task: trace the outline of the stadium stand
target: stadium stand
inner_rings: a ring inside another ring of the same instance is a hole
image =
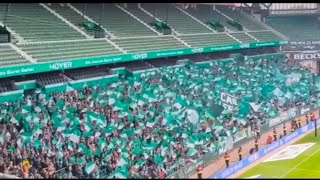
[[[181,57],[166,57],[166,59],[150,59],[80,68],[70,69],[44,73],[0,78],[0,166],[5,168],[5,173],[27,178],[155,178],[164,172],[168,176],[198,159],[217,152],[226,145],[227,140],[247,127],[255,128],[256,123],[265,124],[272,118],[278,117],[282,112],[296,105],[308,105],[316,103],[320,96],[318,88],[313,87],[314,74],[304,69],[297,63],[288,64],[285,54],[275,53],[276,49],[250,49],[233,51],[247,56],[225,52],[193,54]],[[73,25],[83,30],[79,25],[84,22],[83,17],[76,11],[65,4],[45,4],[61,16],[60,19],[51,11],[38,4],[11,4],[6,25],[25,40],[12,46],[6,44],[0,45],[0,67],[29,64],[62,62],[64,60],[78,60],[115,55],[133,55],[128,53],[144,53],[155,51],[191,48],[189,53],[198,49],[192,47],[217,46],[263,41],[278,41],[282,39],[261,25],[227,7],[219,7],[213,11],[206,7],[202,10],[179,10],[174,4],[141,4],[142,9],[135,4],[124,5],[107,3],[103,4],[71,4],[81,12],[86,7],[85,15],[92,19],[114,36],[106,38],[90,39],[76,30]],[[168,25],[176,32],[171,35],[160,35],[147,25],[154,21],[153,14],[162,21],[166,21],[168,9]],[[227,28],[227,32],[216,32],[203,24],[208,20],[220,21]],[[222,91],[239,99],[232,109],[226,108],[221,99]],[[226,15],[246,27],[242,31],[231,26]],[[286,83],[289,74],[300,74],[298,82]],[[6,95],[20,91],[19,97],[9,96],[3,100]],[[4,22],[4,16],[0,11],[0,22]],[[30,89],[26,81],[35,86]],[[5,4],[1,3],[0,9],[5,9]],[[1,76],[6,76],[5,71],[0,71]],[[211,12],[210,19],[204,15]],[[193,18],[181,11],[189,12]],[[92,35],[91,31],[84,31],[88,34]],[[66,19],[71,25],[62,20]]]
[[[157,35],[156,33],[151,30],[143,24],[135,19],[125,12],[111,3],[105,3],[104,5],[103,12],[102,10],[103,15],[101,19],[101,25],[107,29],[109,31],[116,36],[121,37],[147,36],[152,36]],[[91,3],[87,4],[86,15],[93,19],[94,21],[99,22],[99,12],[101,8],[102,4],[98,4]],[[73,3],[72,5],[81,11],[83,4],[79,3]]]
[[[233,33],[229,33],[229,34],[240,41],[241,41],[241,43],[257,42],[257,40],[256,40],[252,37],[244,33],[239,32],[235,32]],[[278,37],[277,39],[279,39]]]
[[[116,177],[120,178],[129,177],[139,178],[156,177],[161,165],[169,173],[176,167],[178,159],[184,159],[186,163],[192,159],[197,159],[209,152],[217,151],[217,144],[225,141],[227,137],[231,136],[249,124],[247,117],[252,113],[249,103],[261,103],[257,111],[260,116],[253,118],[262,123],[266,123],[267,118],[275,117],[279,112],[303,101],[308,104],[315,102],[314,95],[318,95],[310,86],[311,73],[304,70],[296,64],[287,66],[284,55],[278,54],[248,56],[242,61],[229,60],[201,62],[201,64],[189,63],[182,64],[171,67],[162,67],[155,70],[148,70],[136,73],[132,76],[128,76],[126,80],[112,81],[78,89],[70,89],[63,93],[55,93],[47,95],[36,94],[32,96],[27,96],[23,106],[13,102],[15,109],[10,111],[9,106],[1,104],[2,113],[13,123],[23,122],[24,132],[15,135],[18,148],[30,143],[37,149],[26,149],[29,155],[40,153],[48,150],[47,158],[56,157],[58,162],[67,162],[79,165],[69,166],[58,163],[56,174],[60,177]],[[229,116],[231,112],[221,106],[219,92],[227,92],[239,97],[241,101],[233,117]],[[288,88],[283,82],[285,73],[301,73],[302,77],[300,82]],[[69,159],[62,158],[62,154],[74,151],[80,155],[72,154]],[[142,61],[130,63],[140,67],[148,67],[146,63]],[[191,118],[185,114],[196,113],[199,118]],[[32,105],[25,104],[30,98],[37,103]],[[40,117],[35,114],[38,110],[44,115]],[[49,133],[57,132],[55,136],[45,136]],[[50,122],[48,127],[44,128],[45,122]],[[47,139],[53,142],[46,146]],[[260,95],[254,93],[261,88]],[[134,72],[133,65],[127,65]],[[194,126],[199,122],[203,127]],[[219,119],[214,124],[212,119]],[[88,97],[92,105],[88,104]],[[64,137],[70,137],[67,141]]]
[[[251,30],[252,31],[265,30],[265,28],[261,25],[249,19],[245,16],[240,13],[239,14],[239,9],[233,10],[230,8],[226,6],[216,6],[216,9],[220,11],[223,14],[227,16],[233,20],[238,22],[243,26],[249,31]]]
[[[293,40],[298,40],[319,39],[320,37],[319,27],[317,17],[310,15],[299,15],[297,16],[273,16],[266,18],[266,23],[280,32],[284,34]],[[287,30],[290,29],[290,31]]]
[[[29,4],[21,3],[12,3],[10,7],[9,12],[7,19],[7,26],[9,27],[19,34],[24,40],[28,42],[43,41],[66,40],[79,39],[84,39],[85,37],[78,32],[73,29],[65,23],[45,9],[38,4],[34,3],[27,3]],[[6,4],[2,3],[1,5],[2,7]]]
[[[64,74],[68,77],[69,77],[73,80],[90,79],[90,78],[101,77],[106,76],[112,74],[110,71],[111,71],[109,67],[101,68],[103,67],[98,68],[94,67],[87,67],[89,68],[85,68],[73,70],[66,70]]]
[[[67,82],[67,78],[65,77],[60,73],[60,74],[56,72],[49,72],[45,74],[32,74],[24,76],[9,78],[10,79],[15,82],[20,82],[32,80],[36,80],[38,84],[39,83],[42,86],[57,84],[61,83],[65,83]]]
[[[168,25],[173,27],[177,32],[183,34],[204,33],[211,33],[212,31],[201,24],[195,20],[182,13],[182,12],[175,8],[175,6],[173,5],[168,4],[164,3],[151,3],[153,4],[147,3],[141,3],[141,7],[148,11],[149,13],[153,15],[155,11],[155,14],[156,17],[164,22],[166,22],[166,18],[167,19],[167,23]],[[168,19],[166,15],[166,13],[168,8]]]
[[[281,39],[281,38],[277,36],[277,35],[270,31],[250,31],[252,32],[247,32],[251,35],[257,38],[258,40],[263,41],[272,41]]]
[[[154,21],[154,17],[153,17],[148,14],[144,12],[140,9],[138,8],[138,4],[134,3],[128,3],[126,9],[140,19],[148,24],[152,23]],[[123,4],[119,4],[123,7],[125,6]]]
[[[52,9],[56,12],[62,16],[70,22],[76,26],[81,27],[84,22],[86,22],[82,16],[74,11],[68,6],[67,7],[66,3],[47,3],[48,7]],[[87,29],[87,34],[92,35],[93,35],[93,32],[88,30]]]
[[[105,56],[119,54],[123,54],[104,39],[88,40],[66,41],[47,42],[29,43],[22,43],[17,46],[27,53],[39,62],[45,62],[57,60],[79,59],[93,57]]]
[[[173,49],[178,49],[185,48],[187,47],[172,36],[155,36],[153,37],[146,37],[140,38],[142,37],[133,38],[129,38],[113,39],[112,41],[119,45],[119,47],[123,48],[125,50],[129,53],[143,52],[150,51],[166,50]]]
[[[8,92],[14,90],[15,90],[14,86],[12,86],[11,81],[6,79],[2,79],[0,82],[0,93]]]
[[[30,63],[29,61],[25,60],[25,58],[10,46],[8,45],[0,45],[0,66],[3,67],[15,65],[22,65]]]
[[[215,45],[219,45],[234,44],[238,43],[236,40],[224,33],[212,33],[210,34],[204,34],[186,35],[180,35],[179,38],[180,38],[188,44],[195,47],[204,46]]]

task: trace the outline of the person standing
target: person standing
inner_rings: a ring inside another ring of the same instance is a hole
[[[258,139],[255,139],[255,147],[256,153],[259,149]]]
[[[298,128],[301,128],[301,118],[299,118],[298,121]]]
[[[229,163],[230,157],[228,153],[226,151],[224,158],[225,158],[226,168],[230,167],[229,166]]]
[[[203,168],[204,167],[200,165],[197,169],[197,171],[198,179],[202,179]]]
[[[305,115],[306,119],[306,123],[308,124],[309,122],[309,118],[308,114]],[[320,112],[320,111],[319,110],[319,112]]]
[[[238,150],[239,160],[240,162],[242,159],[242,147],[240,146]]]
[[[258,127],[256,127],[256,135],[257,139],[260,139],[261,135],[260,137],[260,128]]]
[[[277,139],[277,132],[275,128],[273,129],[273,133],[274,141],[278,140]]]
[[[283,134],[285,137],[287,133],[286,126],[287,125],[283,124]]]
[[[314,121],[315,119],[315,117],[313,113],[311,113],[310,116],[311,121]]]

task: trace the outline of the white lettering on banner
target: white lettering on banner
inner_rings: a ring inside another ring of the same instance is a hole
[[[233,108],[233,107],[227,104],[223,104],[221,105],[225,108],[223,109],[230,110]]]
[[[281,121],[280,117],[275,117],[277,118],[270,119],[269,122],[269,127],[271,127],[281,122]]]
[[[58,62],[60,63],[55,63],[49,64],[49,68],[52,70],[56,70],[63,69],[72,68],[72,62]]]
[[[257,47],[266,46],[272,46],[276,44],[274,42],[270,42],[268,43],[260,43],[262,44],[257,43],[256,45]]]
[[[204,161],[202,160],[200,161],[199,161],[191,165],[185,170],[184,174],[188,174],[189,173],[195,169],[199,166],[204,164]]]
[[[250,48],[250,44],[241,44],[240,47],[243,48]]]
[[[296,108],[292,108],[288,110],[287,113],[287,117],[288,119],[293,118],[297,115],[297,109]]]
[[[226,93],[221,92],[220,97],[221,101],[229,105],[237,106],[237,98]]]
[[[28,72],[33,72],[34,71],[34,67],[30,67],[28,68],[23,68],[22,67],[21,72],[25,73]]]
[[[204,51],[204,48],[195,48],[191,50],[193,53],[200,53]]]
[[[278,147],[279,147],[279,143],[280,144],[278,140],[277,142],[275,142],[266,148],[266,153],[268,153],[272,151]]]
[[[303,132],[301,133],[304,133],[308,131],[308,127],[307,126],[303,126],[305,127],[302,127],[301,131]]]
[[[247,138],[247,136],[246,129],[242,129],[244,130],[240,131],[234,135],[234,143],[246,138]]]
[[[280,41],[280,43],[279,41],[280,45],[284,45],[288,44],[288,41]]]
[[[303,45],[308,44],[306,45],[313,44],[320,44],[320,41],[290,41],[290,44],[295,45]]]
[[[254,154],[249,156],[248,161],[251,163],[257,160],[258,158],[259,160],[259,154],[257,153]]]
[[[138,59],[143,59],[147,58],[148,54],[147,56],[147,53],[143,53],[141,54],[135,54],[133,55],[133,59],[137,60]]]
[[[310,111],[310,107],[305,107],[307,108],[302,108],[301,111],[301,115],[302,115],[307,112]]]
[[[285,112],[281,112],[280,115],[280,121],[284,121],[288,119],[288,114],[286,110]]]
[[[315,60],[320,59],[320,53],[300,53],[298,54],[293,54],[293,59],[296,60]]]
[[[297,136],[298,136],[298,131],[296,131],[292,133],[285,137],[285,141],[290,141]]]

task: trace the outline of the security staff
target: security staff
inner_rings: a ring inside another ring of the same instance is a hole
[[[242,147],[240,146],[238,150],[239,160],[240,162],[242,159]]]
[[[299,118],[298,121],[298,128],[301,128],[301,118]]]
[[[286,136],[286,126],[287,125],[283,124],[283,135]]]
[[[203,168],[204,167],[200,165],[197,169],[197,171],[198,179],[202,179]]]
[[[226,151],[224,158],[225,158],[226,167],[228,168],[229,167],[229,163],[230,157]]]
[[[255,139],[255,150],[258,151],[259,149],[258,139]]]
[[[310,116],[311,121],[314,121],[315,119],[315,117],[313,113],[311,113]]]
[[[260,135],[260,128],[258,127],[257,126],[255,130],[256,132],[256,136],[259,140],[261,136]]]
[[[277,139],[277,133],[275,128],[273,129],[273,133],[274,141],[278,140]]]

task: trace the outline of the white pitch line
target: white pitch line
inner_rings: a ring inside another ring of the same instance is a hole
[[[307,171],[320,173],[320,171],[314,170],[304,169],[300,168],[296,168],[296,170],[298,170]]]
[[[307,158],[302,161],[292,168],[286,173],[280,177],[280,178],[284,177],[296,168],[301,164],[310,158],[317,153],[320,152],[320,149],[319,149],[316,151]]]

